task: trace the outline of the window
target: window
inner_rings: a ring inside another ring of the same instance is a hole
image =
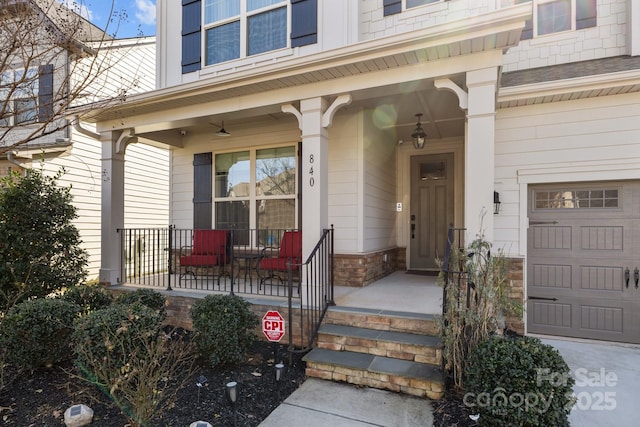
[[[23,69],[3,71],[0,75],[0,97],[6,104],[4,113],[0,120],[0,126],[8,126],[35,122],[38,118],[39,77],[37,68],[30,68],[26,71]]]
[[[271,51],[287,47],[287,37],[290,31],[288,27],[288,1],[278,0],[204,0],[205,65],[210,65]]]
[[[294,146],[283,147],[217,154],[215,158],[215,228],[252,229],[275,229],[296,228],[297,209],[296,184],[296,150]]]
[[[536,36],[541,36],[565,31],[578,30],[597,26],[597,0],[517,0],[516,3],[521,3],[532,2],[534,7],[533,12],[533,19],[527,20],[522,33],[522,39],[530,39]]]
[[[405,0],[406,2],[406,9],[408,9],[428,4],[441,2],[443,0]]]
[[[617,208],[619,205],[619,193],[617,189],[609,188],[605,189],[564,190],[550,191],[543,190],[535,192],[535,205],[536,209],[583,209],[606,208]]]

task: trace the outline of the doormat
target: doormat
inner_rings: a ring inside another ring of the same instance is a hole
[[[408,270],[407,269],[406,274],[416,275],[427,276],[438,276],[439,272],[439,271],[419,270]]]

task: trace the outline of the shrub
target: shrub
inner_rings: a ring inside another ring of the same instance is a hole
[[[14,173],[0,180],[0,312],[5,311],[17,303],[36,297],[44,297],[54,292],[82,283],[86,277],[87,253],[80,247],[81,241],[79,233],[73,222],[77,217],[77,211],[72,202],[70,187],[59,186],[57,182],[62,175],[63,170],[53,177],[45,176],[42,171],[35,169],[28,169],[24,177]]]
[[[108,307],[113,301],[113,296],[104,288],[98,285],[78,285],[67,289],[61,296],[62,299],[76,304],[82,308],[84,313],[86,313]]]
[[[445,369],[450,376],[454,386],[459,390],[463,390],[463,375],[469,354],[477,344],[485,340],[495,332],[501,333],[504,326],[501,321],[505,315],[519,315],[522,309],[520,304],[516,303],[509,297],[507,276],[508,260],[498,251],[491,253],[491,244],[483,238],[479,237],[462,250],[452,249],[449,260],[448,277],[442,270],[437,282],[445,288],[446,301],[443,308],[443,314],[439,319],[445,365]]]
[[[76,363],[82,369],[89,369],[105,360],[109,360],[109,368],[115,368],[119,369],[127,363],[130,357],[142,343],[147,336],[156,337],[160,336],[163,318],[158,312],[140,304],[125,305],[121,304],[115,304],[106,308],[88,313],[76,320],[72,337],[73,348],[76,355]]]
[[[254,330],[260,320],[250,309],[250,304],[240,297],[233,295],[209,295],[204,298],[195,302],[191,310],[194,332],[194,339],[198,354],[212,366],[239,363],[243,358],[245,353],[255,338]]]
[[[115,300],[115,304],[141,304],[159,313],[163,320],[166,318],[166,298],[160,293],[151,289],[136,289],[138,290],[123,293],[117,296]]]
[[[0,326],[0,347],[5,348],[7,360],[16,367],[32,370],[42,367],[48,367],[61,362],[72,359],[70,339],[73,329],[73,323],[80,311],[80,307],[70,302],[57,299],[45,298],[25,301],[13,306],[7,313]]]
[[[178,339],[168,339],[161,329],[162,316],[157,311],[140,304],[133,303],[129,305],[117,304],[110,307],[92,312],[77,321],[74,336],[75,350],[77,354],[77,364],[87,380],[105,392],[122,411],[132,424],[138,426],[147,426],[152,419],[159,417],[164,409],[171,407],[178,391],[194,371],[195,352],[192,343]]]
[[[465,371],[465,393],[464,402],[480,414],[479,423],[484,426],[568,426],[568,415],[573,403],[572,392],[574,380],[570,375],[569,368],[557,350],[533,337],[511,338],[493,336],[474,348],[471,353]]]

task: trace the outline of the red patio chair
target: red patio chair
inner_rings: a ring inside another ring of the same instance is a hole
[[[294,273],[299,272],[302,259],[302,233],[298,230],[288,230],[283,233],[278,251],[276,257],[269,257],[268,254],[272,248],[268,247],[263,248],[262,253],[262,257],[258,263],[258,274],[260,278],[260,289],[263,283],[269,280],[277,279],[282,285],[284,282],[282,275],[288,272],[289,264]],[[300,285],[300,278],[298,273],[298,292]]]
[[[219,271],[217,276],[218,288],[220,284],[220,276],[227,274],[225,267],[229,264],[230,258],[230,230],[200,229],[202,230],[194,230],[192,246],[186,246],[181,248],[180,253],[180,267],[186,269],[179,275],[179,283],[185,275],[192,275],[197,284],[197,277],[198,269],[204,269],[207,274],[212,268],[212,272],[217,267]]]

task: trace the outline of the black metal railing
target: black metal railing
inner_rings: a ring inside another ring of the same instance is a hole
[[[451,225],[448,230],[447,235],[447,241],[442,265],[442,269],[444,274],[443,299],[442,309],[444,317],[451,298],[455,298],[455,301],[459,302],[463,292],[466,290],[467,298],[467,308],[470,307],[470,287],[466,286],[466,258],[464,242],[466,228],[455,228]],[[450,295],[451,288],[453,288],[454,295]],[[455,286],[448,286],[453,283]]]
[[[300,267],[300,271],[304,272],[303,289],[300,295],[300,309],[296,309],[292,291],[293,281],[293,270],[289,271],[288,285],[290,289],[288,303],[288,325],[296,325],[300,328],[297,334],[289,333],[289,350],[290,356],[295,352],[305,353],[312,348],[327,310],[329,306],[334,305],[334,229],[332,225],[330,229],[325,229],[320,239],[308,257]],[[301,336],[301,341],[296,349],[293,336]],[[294,320],[294,312],[299,316]]]
[[[288,229],[251,229],[205,230],[181,229],[172,226],[165,228],[134,228],[118,230],[122,250],[120,283],[163,288],[167,290],[191,290],[288,298],[289,351],[306,352],[312,347],[328,307],[334,304],[334,228],[326,229],[306,260],[302,260],[301,231]],[[281,259],[283,246],[289,246],[290,253],[293,244],[294,256]]]

